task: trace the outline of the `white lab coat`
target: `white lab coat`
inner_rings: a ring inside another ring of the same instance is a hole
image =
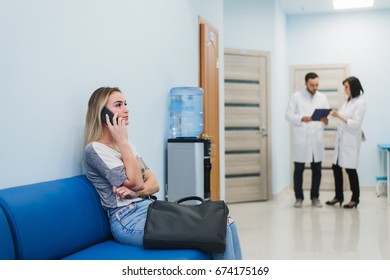
[[[329,108],[328,98],[321,92],[317,91],[313,96],[305,89],[305,90],[294,93],[291,98],[286,113],[286,118],[293,126],[293,146],[294,144],[293,158],[294,162],[298,162],[302,163],[307,162],[318,162],[322,161],[324,156],[324,123],[320,121],[312,121],[307,123],[301,121],[302,117],[312,115],[315,109]]]
[[[350,169],[356,169],[358,165],[358,161],[361,141],[362,140],[361,135],[362,132],[361,127],[366,110],[367,105],[362,96],[358,96],[345,103],[344,104],[339,111],[340,115],[347,119],[347,123],[340,120],[339,121],[338,129],[335,144],[335,151],[333,161],[334,165],[338,162],[339,166]]]

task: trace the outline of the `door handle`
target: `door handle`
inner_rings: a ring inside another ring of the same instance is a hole
[[[269,137],[268,136],[266,127],[261,127],[260,130],[260,132],[263,138]]]

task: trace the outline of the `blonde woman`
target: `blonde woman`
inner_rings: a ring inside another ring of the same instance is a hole
[[[89,101],[86,119],[84,163],[87,177],[95,187],[100,197],[102,206],[107,212],[109,217],[112,235],[121,244],[143,246],[144,229],[148,206],[153,200],[149,197],[159,191],[159,185],[152,172],[144,162],[133,144],[129,142],[127,128],[129,121],[129,112],[125,98],[119,88],[102,87],[94,91]],[[212,259],[242,259],[241,252],[235,222],[228,227],[226,238],[226,249],[224,253],[212,254]]]

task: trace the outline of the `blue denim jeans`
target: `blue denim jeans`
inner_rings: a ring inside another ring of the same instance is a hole
[[[110,221],[111,231],[114,239],[120,243],[127,245],[139,246],[143,246],[144,227],[146,221],[148,206],[154,201],[150,199],[144,199],[144,200],[132,203],[127,206],[122,207],[111,215],[109,212],[110,217]]]
[[[116,241],[126,245],[139,246],[143,246],[144,227],[146,221],[148,205],[154,201],[150,199],[145,199],[145,200],[134,202],[127,206],[117,209],[113,209],[109,210],[111,232]],[[242,259],[242,254],[236,225],[234,221],[227,227],[226,244],[226,249],[224,253],[215,253],[211,254],[211,259],[222,260],[229,260]]]
[[[241,247],[238,235],[237,227],[235,222],[234,222],[227,226],[226,243],[226,249],[224,253],[213,253],[212,255],[212,259],[217,260],[242,260],[242,256]]]

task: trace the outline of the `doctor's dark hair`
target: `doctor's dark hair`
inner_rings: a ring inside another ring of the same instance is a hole
[[[353,76],[346,78],[343,82],[343,86],[347,81],[349,84],[352,98],[358,97],[359,95],[364,93],[364,91],[360,82],[359,79]]]
[[[305,82],[307,83],[309,79],[315,79],[319,77],[316,73],[312,72],[310,72],[306,74],[305,77]]]

